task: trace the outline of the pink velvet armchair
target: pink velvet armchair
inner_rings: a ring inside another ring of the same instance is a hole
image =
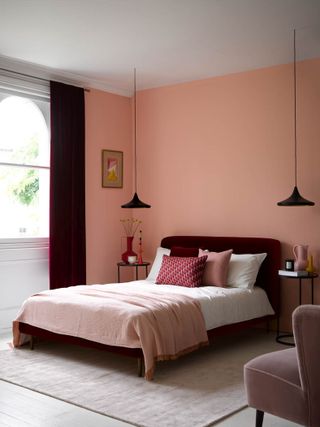
[[[256,409],[256,427],[262,427],[264,412],[268,413],[308,427],[320,427],[320,306],[312,305],[302,305],[295,309],[292,317],[293,323],[293,331],[296,347],[262,355],[248,362],[244,367],[244,375],[247,397],[249,406]]]

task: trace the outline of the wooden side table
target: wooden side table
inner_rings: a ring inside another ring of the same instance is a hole
[[[318,277],[318,273],[310,273],[306,276],[300,276],[282,275],[278,275],[287,279],[299,280],[299,305],[303,304],[302,303],[302,287],[303,281],[307,281],[308,280],[310,281],[311,289],[311,304],[314,304],[314,279]],[[278,314],[277,323],[277,332],[276,341],[279,343],[291,346],[295,346],[294,342],[283,341],[284,338],[293,338],[293,334],[284,334],[280,335],[279,330],[279,316]]]
[[[147,278],[148,272],[148,268],[150,264],[150,262],[134,263],[132,264],[123,262],[119,262],[117,263],[118,273],[118,283],[120,283],[120,269],[124,267],[124,268],[127,267],[135,268],[135,276],[136,280],[139,280],[139,275],[138,271],[140,267],[144,267],[145,269],[145,275]]]

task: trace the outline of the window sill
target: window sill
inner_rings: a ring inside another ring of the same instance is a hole
[[[0,239],[0,262],[10,262],[40,260],[48,260],[49,246],[49,238],[18,238],[14,239]]]

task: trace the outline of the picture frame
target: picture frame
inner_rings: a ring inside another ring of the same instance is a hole
[[[102,150],[102,188],[123,188],[123,152],[119,151],[104,149],[106,150]]]

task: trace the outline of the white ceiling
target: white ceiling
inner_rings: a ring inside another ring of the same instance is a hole
[[[297,55],[301,57],[320,57],[320,0],[0,0],[0,67],[7,66],[10,62],[7,57],[28,62],[12,61],[13,67],[28,70],[29,63],[41,65],[36,70],[36,75],[65,75],[96,87],[124,94],[132,92],[133,67],[137,67],[137,89],[149,88],[200,79],[284,63],[292,62],[292,29],[297,28]]]

